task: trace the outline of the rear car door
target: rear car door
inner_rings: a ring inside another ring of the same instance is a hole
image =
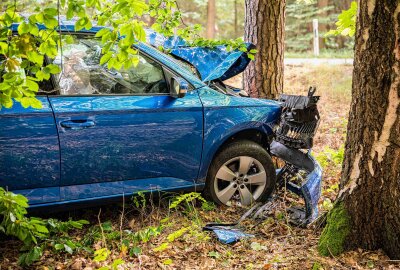
[[[42,109],[27,108],[23,108],[20,103],[14,102],[14,105],[8,109],[4,107],[0,109],[0,186],[11,191],[22,194],[28,197],[30,204],[47,203],[59,201],[60,163],[59,142],[53,114],[49,101],[46,95],[39,95],[38,98],[42,104]],[[47,82],[41,85],[42,93],[45,88],[52,87],[51,83]]]
[[[110,196],[148,189],[172,189],[193,186],[197,176],[201,158],[203,125],[202,106],[197,91],[191,91],[183,98],[174,98],[169,95],[169,78],[174,75],[149,55],[139,55],[139,65],[122,71],[110,70],[98,64],[101,54],[100,44],[95,38],[88,36],[77,36],[73,44],[63,46],[63,55],[56,58],[55,62],[62,65],[63,71],[59,79],[59,95],[48,98],[54,111],[59,136],[61,151],[61,200],[75,200],[96,197]]]

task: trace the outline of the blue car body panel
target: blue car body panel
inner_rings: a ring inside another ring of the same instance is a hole
[[[199,93],[201,99],[204,107],[204,145],[202,163],[199,175],[199,179],[204,180],[207,174],[208,168],[215,154],[221,145],[228,139],[239,132],[247,130],[257,130],[268,135],[272,135],[272,126],[280,116],[280,107],[278,103],[274,101],[239,97],[226,95],[205,87]]]
[[[311,153],[308,154],[309,159],[313,162],[314,166],[314,170],[309,173],[306,178],[301,187],[302,195],[305,201],[306,216],[308,220],[305,222],[311,222],[315,220],[318,216],[319,211],[318,210],[318,203],[320,198],[321,192],[322,168],[315,159],[315,158],[311,156]]]
[[[60,165],[59,144],[57,132],[55,127],[53,114],[49,103],[47,97],[38,97],[43,106],[41,109],[23,108],[19,103],[15,103],[11,109],[3,108],[0,111],[0,186],[13,190],[33,189],[51,187],[56,187],[51,194],[47,195],[42,198],[43,202],[58,200],[59,196],[58,188],[60,183]]]
[[[124,185],[115,181],[168,177],[185,180],[187,185],[194,182],[197,178],[201,157],[203,129],[203,119],[202,106],[197,91],[191,91],[183,98],[177,99],[170,96],[102,96],[80,97],[67,96],[61,97],[49,97],[52,106],[54,111],[60,140],[61,154],[61,186],[77,186],[85,184],[90,184],[110,182],[110,184],[92,185],[94,191],[88,194],[94,197],[104,195],[102,189],[108,185],[110,193],[123,193]],[[67,121],[83,122],[91,121],[94,126],[81,129],[66,128],[61,125]],[[77,192],[88,193],[83,189],[79,188],[70,192],[66,188],[65,193],[61,192],[63,199],[75,199]],[[68,194],[74,194],[71,198]]]

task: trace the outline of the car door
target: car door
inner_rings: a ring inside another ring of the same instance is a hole
[[[46,96],[38,96],[37,98],[42,102],[42,109],[27,108],[23,108],[20,103],[15,102],[13,106],[8,109],[4,107],[0,109],[0,187],[25,195],[29,200],[29,204],[33,204],[54,202],[59,200],[60,164],[59,142],[53,114],[50,104]]]
[[[78,36],[73,44],[63,46],[63,55],[56,58],[55,62],[62,65],[63,71],[59,79],[60,92],[58,96],[48,98],[54,111],[59,136],[61,151],[61,200],[73,200],[85,198],[108,196],[155,188],[166,189],[193,186],[197,176],[201,158],[203,125],[202,106],[197,91],[191,91],[183,98],[174,98],[169,95],[169,85],[167,77],[173,75],[169,70],[167,76],[163,67],[148,55],[139,55],[139,64],[124,71],[109,70],[99,64],[101,49],[97,40],[92,37]]]

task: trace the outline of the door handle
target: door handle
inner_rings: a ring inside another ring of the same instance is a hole
[[[69,129],[82,129],[89,128],[95,126],[95,122],[91,120],[85,119],[81,120],[71,120],[63,121],[59,124],[63,127]]]

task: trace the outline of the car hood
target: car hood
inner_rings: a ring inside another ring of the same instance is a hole
[[[227,46],[218,46],[213,48],[203,47],[196,47],[188,46],[187,42],[181,38],[176,36],[170,37],[168,38],[153,31],[149,30],[147,32],[147,42],[151,45],[155,47],[163,46],[173,56],[181,60],[188,62],[196,68],[202,81],[207,82],[215,80],[225,80],[243,72],[251,60],[248,58],[247,53],[237,50],[227,50]],[[247,43],[247,49],[249,50],[255,47],[252,43]]]

